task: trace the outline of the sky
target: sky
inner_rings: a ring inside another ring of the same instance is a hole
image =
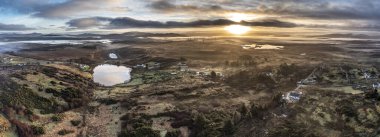
[[[237,24],[254,27],[287,28],[318,28],[361,29],[376,31],[380,29],[380,0],[0,0],[0,32],[55,32],[90,31],[103,31],[101,30],[113,31],[129,29],[165,29],[218,27]]]

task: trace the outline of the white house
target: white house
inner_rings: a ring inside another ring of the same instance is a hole
[[[178,66],[179,70],[183,72],[190,70],[189,69],[189,68],[186,63],[179,63]]]
[[[380,87],[380,83],[378,82],[373,84],[373,89],[379,89]]]
[[[291,91],[289,92],[284,95],[283,94],[283,99],[288,103],[295,103],[299,101],[300,100],[303,93],[301,92],[295,91]]]

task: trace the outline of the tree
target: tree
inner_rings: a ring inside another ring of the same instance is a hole
[[[239,123],[241,121],[242,117],[241,113],[237,111],[236,110],[232,118],[234,124]]]
[[[208,127],[209,123],[208,119],[205,119],[207,118],[203,115],[201,114],[197,116],[195,120],[195,124],[198,129],[204,129]]]
[[[200,114],[195,118],[194,123],[194,127],[193,131],[194,131],[192,136],[199,137],[214,137],[222,135],[220,134],[222,133],[213,127],[214,123],[206,118],[203,114]]]
[[[218,76],[217,75],[215,71],[211,71],[210,77],[213,79],[214,79]]]
[[[244,104],[243,103],[241,110],[240,111],[243,117],[244,116],[247,114],[248,110],[247,106]]]
[[[168,133],[164,136],[167,137],[177,137],[181,136],[181,132],[178,130],[175,130],[173,131],[166,132]]]
[[[226,67],[227,66],[231,65],[230,64],[230,63],[227,59],[225,62]]]
[[[223,129],[224,135],[229,136],[233,135],[234,131],[235,133],[235,128],[233,123],[232,120],[227,120],[224,125]]]
[[[183,57],[180,57],[180,61],[183,62],[187,61],[187,59]]]
[[[258,107],[254,104],[252,104],[251,109],[251,111],[250,111],[252,115],[253,116],[257,116],[258,114],[258,109],[259,111]]]

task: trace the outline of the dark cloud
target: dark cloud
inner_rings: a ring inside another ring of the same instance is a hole
[[[82,18],[70,20],[70,21],[66,23],[69,27],[74,28],[84,29],[87,28],[97,27],[105,25],[111,20],[111,18],[101,17],[93,17],[89,18]]]
[[[13,24],[4,24],[0,23],[0,31],[22,31],[29,30],[33,30],[33,28],[26,27],[25,25]]]
[[[126,17],[124,18],[117,18],[112,20],[110,24],[111,29],[112,28],[178,28],[195,27],[216,26],[220,26],[238,24],[250,26],[274,27],[296,27],[297,25],[293,23],[289,22],[286,22],[273,19],[269,19],[254,21],[242,21],[241,23],[237,23],[233,21],[225,19],[207,20],[199,20],[188,22],[168,21],[169,22],[148,21],[138,20],[131,18]]]
[[[351,0],[339,0],[335,1],[321,0],[283,0],[281,1],[277,0],[273,0],[275,1],[265,3],[264,1],[255,12],[266,14],[273,14],[299,18],[303,17],[315,19],[327,19],[334,20],[339,19],[362,20],[380,20],[380,12],[376,12],[380,10],[380,1],[373,1]]]
[[[110,27],[113,28],[175,28],[194,27],[212,26],[229,25],[234,23],[235,22],[228,20],[223,19],[213,20],[200,20],[189,22],[185,22],[171,21],[165,22],[151,21],[137,20],[132,18],[126,17],[122,18],[117,18],[113,19],[110,23]]]
[[[327,38],[357,38],[361,39],[372,38],[377,38],[366,34],[361,34],[345,33],[331,33],[333,34],[317,35],[311,37]]]
[[[152,7],[154,9],[164,11],[170,11],[174,9],[176,9],[177,6],[173,4],[168,1],[160,0],[161,1],[156,1],[149,5],[149,7]]]
[[[225,9],[220,5],[217,4],[219,3],[207,3],[207,4],[199,2],[196,6],[195,4],[193,5],[188,4],[186,5],[177,5],[168,0],[157,0],[159,1],[154,1],[150,4],[148,4],[148,7],[151,8],[156,11],[163,12],[204,12],[226,12],[230,10]]]
[[[254,21],[248,22],[250,21],[243,21],[240,23],[246,25],[251,26],[255,26],[272,27],[284,27],[286,28],[297,27],[298,25],[294,23],[281,21],[280,20],[270,19],[263,19],[265,20]]]
[[[112,29],[127,28],[178,28],[199,27],[222,26],[228,25],[239,24],[235,22],[226,19],[206,20],[199,20],[188,22],[171,21],[165,22],[153,21],[139,20],[127,17],[117,18],[94,17],[92,18],[85,18],[75,19],[70,21],[66,23],[69,27],[82,29],[80,28],[100,27]],[[243,21],[240,23],[242,25],[252,26],[273,27],[296,27],[297,25],[293,23],[281,21],[273,19],[266,19],[268,20],[250,21]],[[108,24],[102,24],[99,22],[108,22]]]
[[[295,27],[297,25],[293,23],[281,21],[275,19],[287,20],[289,21],[307,19],[303,22],[310,27],[324,27],[319,25],[332,26],[337,24],[354,28],[373,28],[378,29],[380,21],[380,0],[205,0],[203,1],[197,0],[104,0],[0,0],[0,10],[1,14],[12,13],[7,15],[13,15],[25,17],[36,17],[48,19],[62,19],[64,20],[81,17],[82,19],[72,20],[66,25],[76,28],[89,28],[93,27],[122,28],[134,27],[159,28],[184,27],[193,27],[232,24],[227,20],[210,20],[215,19],[223,18],[231,12],[244,13],[248,13],[261,17],[276,18],[272,20],[249,21],[243,22],[240,24],[255,26]],[[126,11],[133,12],[130,15],[145,17],[163,18],[159,20],[178,19],[176,21],[162,22],[138,20],[131,18],[113,18],[109,19],[99,18],[94,18],[91,16],[107,16],[109,15],[113,17],[124,16]],[[182,22],[178,20],[187,20],[189,19],[207,19],[191,22]],[[121,14],[111,14],[116,12]],[[312,21],[316,21],[314,25]]]
[[[380,1],[370,0],[366,1],[360,0],[308,0],[252,0],[213,0],[202,2],[192,0],[188,4],[176,3],[171,0],[160,0],[151,2],[151,3],[147,5],[155,11],[161,11],[167,13],[187,13],[191,14],[195,12],[202,12],[206,14],[209,12],[242,12],[269,15],[276,15],[291,18],[301,18],[324,19],[336,20],[337,19],[366,20],[380,20]],[[209,4],[218,5],[213,8]]]

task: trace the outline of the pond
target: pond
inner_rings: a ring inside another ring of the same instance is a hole
[[[124,66],[119,66],[107,64],[101,64],[103,65],[99,65],[94,68],[93,78],[94,82],[98,83],[104,86],[113,86],[115,85],[129,82],[131,78],[130,71],[131,73],[132,69]]]
[[[282,49],[285,47],[283,46],[278,46],[265,44],[265,45],[252,44],[250,45],[242,45],[242,48],[247,50],[248,49],[258,49],[256,50],[265,49],[265,50],[272,49],[277,50]]]
[[[109,56],[110,59],[118,59],[118,56],[114,53],[110,53]]]

